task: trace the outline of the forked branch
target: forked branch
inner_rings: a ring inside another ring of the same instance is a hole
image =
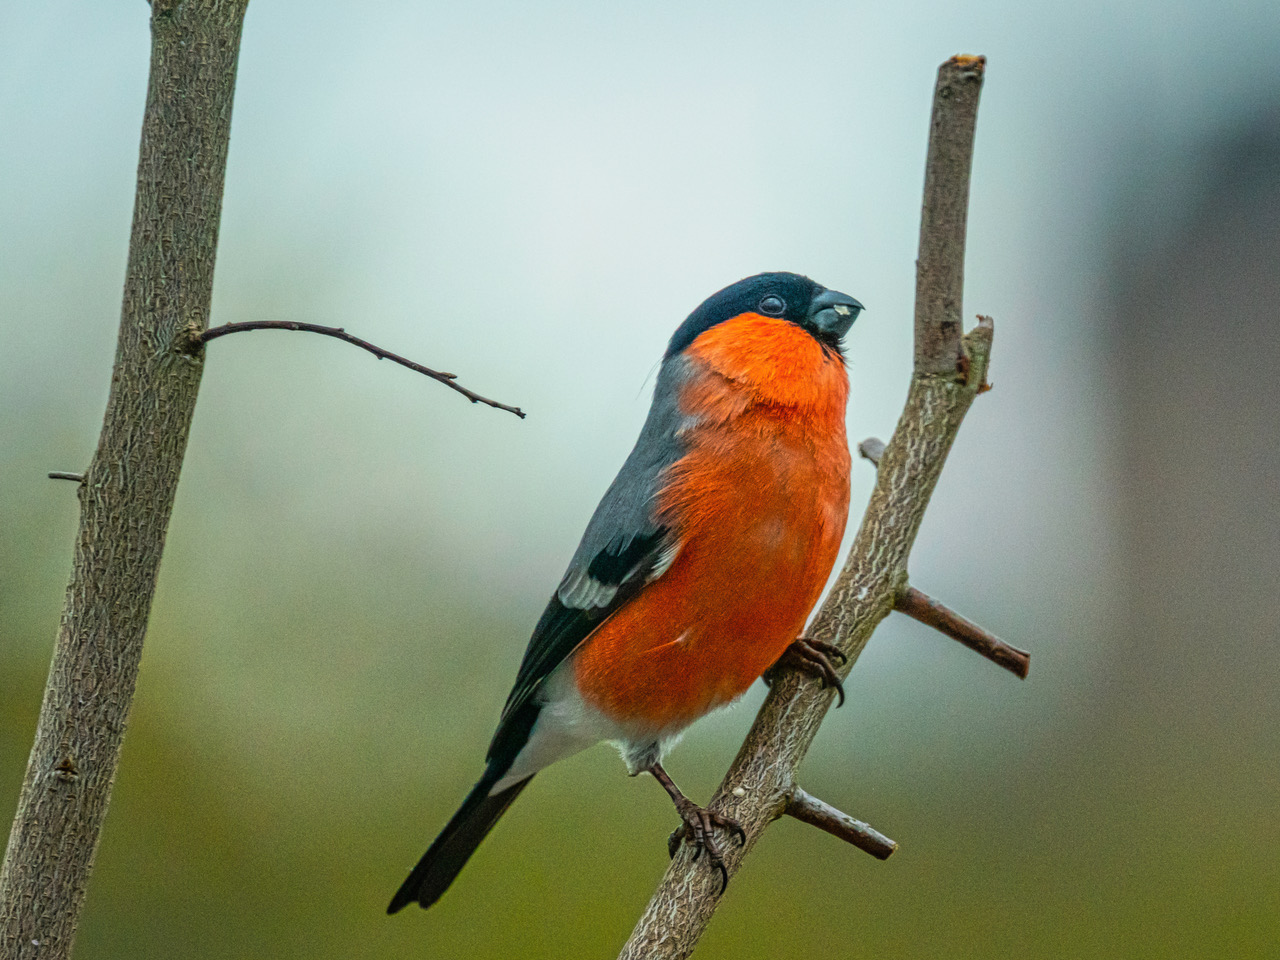
[[[946,457],[967,410],[985,382],[994,325],[985,318],[965,336],[960,327],[964,243],[969,173],[978,98],[986,60],[982,57],[954,57],[941,66],[934,97],[918,265],[915,366],[906,405],[890,443],[882,450],[864,447],[863,455],[878,461],[877,482],[848,559],[806,635],[812,640],[835,645],[848,659],[837,671],[843,680],[880,621],[894,609],[907,583],[907,560]],[[828,829],[844,817],[816,803],[797,802],[795,774],[836,694],[813,679],[794,671],[776,677],[759,715],[709,808],[738,821],[747,833],[743,846],[728,845],[723,862],[732,877],[770,822],[788,812],[804,811],[804,819]],[[694,860],[687,845],[677,854],[620,956],[629,960],[688,957],[719,905],[720,877]]]

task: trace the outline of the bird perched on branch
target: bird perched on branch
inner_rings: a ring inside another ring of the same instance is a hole
[[[744,279],[707,298],[676,330],[663,357],[651,408],[636,445],[594,513],[564,576],[535,628],[488,752],[485,773],[391,900],[389,914],[415,901],[427,908],[443,894],[487,833],[538,771],[595,743],[610,740],[619,747],[630,774],[651,773],[669,793],[684,824],[680,832],[727,879],[716,829],[744,836],[738,823],[696,805],[681,793],[660,764],[665,751],[693,721],[739,697],[770,668],[796,667],[840,687],[830,657],[841,656],[836,648],[798,638],[832,568],[848,517],[850,458],[844,424],[848,386],[841,341],[863,307],[855,299],[792,273],[767,273]]]

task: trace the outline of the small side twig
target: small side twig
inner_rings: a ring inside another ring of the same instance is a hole
[[[262,320],[227,324],[209,329],[192,336],[193,346],[198,347],[220,337],[234,333],[270,329],[310,332],[332,337],[366,350],[379,359],[388,359],[445,385],[461,394],[473,403],[480,403],[512,413],[523,420],[528,415],[518,407],[511,406],[480,395],[456,382],[456,374],[435,370],[410,360],[348,333],[342,328],[325,326],[303,322]]]
[[[78,483],[83,483],[85,478],[83,474],[70,472],[54,471],[47,474],[49,479],[65,480],[74,481]]]
[[[1023,679],[1028,676],[1030,654],[1012,646],[915,588],[907,586],[896,599],[894,609],[934,628]]]
[[[881,860],[885,860],[897,850],[897,844],[864,822],[857,820],[819,799],[809,794],[800,787],[795,787],[784,810],[785,814],[803,822],[819,828],[832,835],[847,842]]]

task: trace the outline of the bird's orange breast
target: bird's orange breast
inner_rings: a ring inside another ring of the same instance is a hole
[[[574,658],[578,688],[586,700],[615,720],[647,733],[678,730],[712,709],[739,697],[801,632],[834,563],[848,517],[850,460],[843,423],[848,386],[842,361],[794,323],[746,313],[705,332],[684,351],[695,370],[677,399],[690,424],[683,433],[687,453],[667,471],[656,505],[660,516],[675,532],[682,546],[670,568],[592,632]]]

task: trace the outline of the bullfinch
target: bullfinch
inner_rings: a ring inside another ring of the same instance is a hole
[[[844,427],[848,385],[841,341],[863,307],[858,301],[800,275],[781,272],[755,275],[725,288],[702,303],[676,330],[661,362],[650,410],[634,448],[601,501],[530,640],[486,756],[485,773],[390,901],[389,914],[414,901],[427,908],[443,894],[485,836],[538,771],[599,741],[615,743],[630,774],[651,773],[670,795],[683,822],[679,836],[694,844],[727,883],[716,829],[742,837],[740,824],[696,805],[682,794],[661,766],[664,753],[693,721],[737,699],[770,668],[797,667],[839,687],[832,660],[838,649],[800,636],[834,564],[848,516],[850,456]]]

